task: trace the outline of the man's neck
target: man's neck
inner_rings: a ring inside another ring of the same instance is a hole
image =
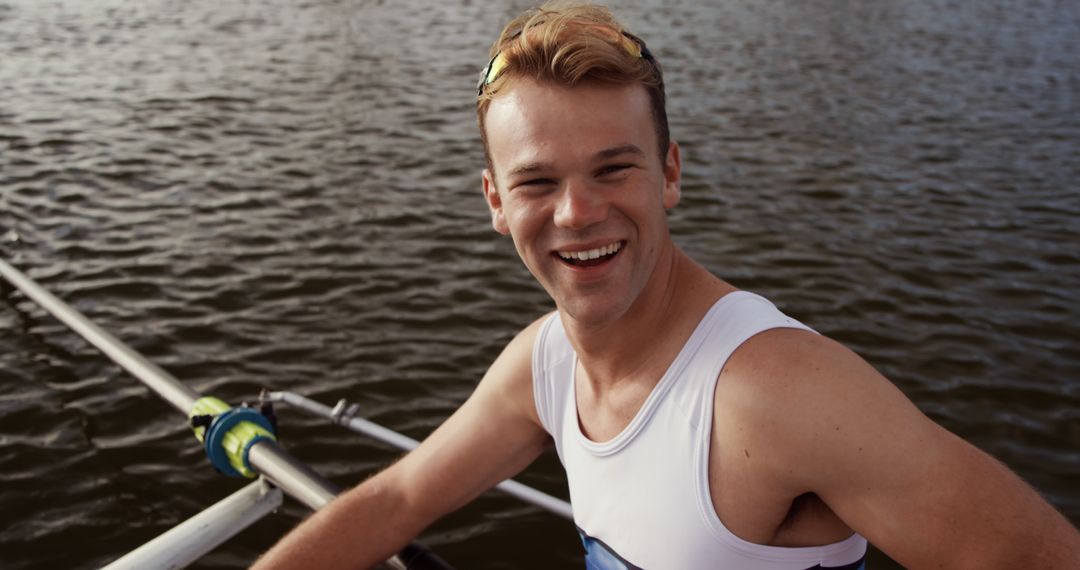
[[[604,392],[625,382],[656,383],[710,307],[721,297],[735,288],[709,273],[672,244],[672,254],[657,268],[648,285],[626,312],[613,321],[598,324],[582,323],[562,312],[564,326],[585,372],[585,378],[595,391]]]

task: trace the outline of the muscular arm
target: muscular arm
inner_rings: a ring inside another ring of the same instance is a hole
[[[309,518],[265,554],[253,568],[367,568],[387,559],[437,518],[464,505],[500,481],[519,472],[538,456],[550,440],[536,416],[531,384],[531,349],[538,325],[538,321],[521,332],[506,348],[487,372],[472,397],[415,450],[393,465],[360,485],[346,492]]]
[[[756,449],[768,449],[769,475],[792,496],[814,492],[846,523],[907,568],[1041,568],[1080,567],[1080,534],[1032,489],[1000,463],[928,419],[902,393],[855,354],[831,340],[804,331],[778,330],[760,334],[737,351],[729,365],[753,379],[732,394],[745,400],[743,420],[752,425]]]

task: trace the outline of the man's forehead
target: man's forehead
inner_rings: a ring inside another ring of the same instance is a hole
[[[640,86],[585,85],[569,87],[541,83],[530,80],[522,80],[492,101],[486,113],[485,128],[492,159],[503,169],[532,168],[551,159],[552,155],[575,155],[580,157],[603,158],[615,153],[642,152],[655,146],[655,136],[647,92]]]

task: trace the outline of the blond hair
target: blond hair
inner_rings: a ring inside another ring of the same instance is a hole
[[[485,128],[485,114],[492,100],[517,79],[525,78],[570,87],[585,83],[601,83],[615,85],[641,84],[647,91],[659,147],[660,159],[664,160],[670,140],[667,120],[662,72],[659,65],[646,50],[641,40],[625,31],[607,7],[555,1],[525,12],[506,25],[489,52],[492,62],[498,57],[501,65],[495,77],[482,81],[477,100],[477,113],[488,169],[492,164]]]

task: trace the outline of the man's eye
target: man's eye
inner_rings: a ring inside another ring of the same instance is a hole
[[[618,164],[616,165],[610,165],[605,167],[600,170],[598,174],[602,176],[614,174],[624,171],[632,167],[632,165],[628,164]]]
[[[554,181],[550,179],[539,178],[535,179],[526,180],[518,184],[520,186],[538,186],[554,184]]]

